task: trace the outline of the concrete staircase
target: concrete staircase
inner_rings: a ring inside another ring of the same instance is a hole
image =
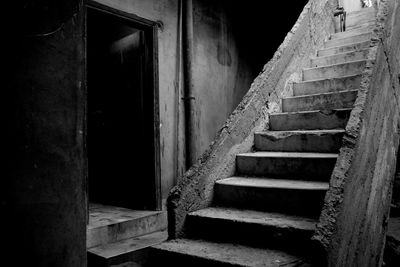
[[[165,211],[146,211],[132,210],[118,207],[95,204],[91,203],[89,207],[89,222],[87,232],[88,267],[129,266],[137,266],[145,262],[147,258],[147,248],[153,245],[161,243],[167,239],[167,215]]]
[[[329,183],[330,176],[336,161],[347,121],[357,95],[357,91],[368,51],[374,9],[370,8],[348,14],[348,31],[333,34],[314,58],[310,58],[310,68],[303,70],[303,81],[293,84],[293,96],[282,99],[282,113],[271,114],[269,118],[269,130],[256,133],[254,137],[254,152],[238,154],[236,158],[236,176],[219,180],[215,183],[214,204],[210,207],[190,213],[187,218],[184,238],[169,241],[152,247],[149,266],[159,266],[163,264],[174,266],[322,266],[317,260],[318,254],[313,248],[311,240]]]

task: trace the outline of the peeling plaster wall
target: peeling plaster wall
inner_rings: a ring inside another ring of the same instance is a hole
[[[280,98],[292,94],[291,87],[292,82],[300,79],[301,70],[310,64],[309,59],[334,30],[333,10],[337,7],[337,1],[331,0],[311,0],[305,7],[299,18],[269,62],[265,66],[260,75],[255,79],[246,95],[225,123],[208,149],[200,158],[196,164],[185,174],[176,187],[171,191],[168,203],[170,237],[176,237],[184,234],[184,224],[187,213],[209,206],[213,198],[213,188],[216,180],[228,177],[234,173],[235,167],[235,154],[250,151],[253,144],[253,136],[254,132],[268,127],[268,113],[278,111],[280,107]]]
[[[347,127],[339,157],[331,178],[330,187],[325,199],[325,205],[320,218],[315,238],[327,249],[329,266],[380,266],[381,264],[390,205],[392,186],[396,165],[396,155],[399,143],[400,117],[400,87],[399,83],[400,63],[400,4],[398,0],[387,0],[381,2],[372,39],[368,61],[363,75],[359,93]]]

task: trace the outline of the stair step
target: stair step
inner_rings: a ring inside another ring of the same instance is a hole
[[[353,75],[349,76],[345,76],[337,78],[315,80],[303,82],[293,83],[293,95],[296,96],[311,95],[321,93],[325,93],[342,91],[349,90],[354,90],[359,88],[361,79],[361,75]]]
[[[317,55],[320,56],[325,56],[334,55],[339,53],[343,53],[353,51],[358,51],[363,50],[367,48],[369,48],[370,43],[369,39],[368,41],[351,44],[340,46],[322,49],[320,50],[318,50]]]
[[[355,16],[347,18],[346,16],[346,28],[350,28],[355,27],[359,25],[366,24],[375,23],[375,14],[370,14],[372,15]]]
[[[166,211],[144,211],[132,210],[118,207],[95,204],[90,204],[89,211],[89,224],[87,228],[87,248],[103,245],[125,239],[139,236],[166,229],[167,225],[167,215]]]
[[[366,33],[358,34],[356,35],[339,38],[332,39],[327,41],[324,46],[325,48],[334,47],[342,45],[353,44],[353,43],[362,42],[370,40],[371,36],[372,36],[372,32],[368,32]]]
[[[279,212],[287,214],[292,214],[308,216],[315,218],[319,215],[322,207],[325,194],[329,187],[327,182],[308,181],[268,178],[244,177],[232,177],[219,180],[215,183],[215,205],[220,206],[258,210],[273,212]]]
[[[376,24],[376,20],[374,19],[375,20],[368,21],[364,23],[360,23],[353,25],[352,25],[347,26],[346,24],[346,30],[352,30],[366,27],[370,27],[373,28]]]
[[[347,90],[345,91],[333,92],[310,95],[288,97],[282,99],[282,111],[285,112],[308,111],[314,110],[333,109],[352,108],[358,93],[358,90]]]
[[[296,177],[297,179],[316,180],[325,181],[329,179],[337,158],[337,154],[333,153],[324,153],[274,152],[254,152],[250,153],[236,154],[236,170],[238,174],[252,176],[272,176],[282,178],[289,178]]]
[[[167,231],[160,231],[153,233],[149,234],[138,237],[131,238],[108,244],[95,247],[88,249],[88,266],[97,266],[95,267],[104,266],[104,267],[115,266],[121,264],[126,264],[122,266],[139,266],[146,261],[146,256],[148,248],[155,245],[159,244],[167,240],[168,236]]]
[[[315,229],[316,220],[315,219],[284,214],[222,207],[210,207],[205,209],[200,210],[190,213],[187,218],[187,223],[189,232],[188,235],[192,238],[197,238],[221,242],[229,242],[260,247],[280,248],[298,250],[305,246],[310,241]],[[199,229],[207,229],[205,232]]]
[[[366,8],[362,8],[358,10],[350,12],[347,13],[347,17],[349,17],[365,14],[375,14],[375,8],[373,7],[364,7]]]
[[[279,266],[292,267],[296,266],[299,267],[313,266],[303,258],[283,251],[257,248],[229,243],[219,243],[201,240],[183,239],[179,239],[169,241],[153,247],[151,251],[151,266],[200,267],[206,266],[209,267],[240,267],[275,267]]]
[[[333,55],[328,56],[318,57],[311,58],[311,66],[314,67],[319,67],[331,65],[340,64],[348,62],[353,62],[357,61],[364,60],[366,59],[369,51],[368,49],[363,49],[365,50],[358,51],[354,51],[342,53],[340,53]]]
[[[338,152],[341,146],[341,141],[345,130],[310,130],[306,131],[277,131],[259,132],[255,133],[254,140],[255,149],[259,151],[270,151],[293,152],[318,152],[323,153]]]
[[[280,131],[291,130],[306,130],[329,129],[344,129],[350,116],[351,109],[335,109],[333,110],[328,110],[308,111],[289,113],[277,113],[269,115],[269,122],[270,130]]]
[[[336,78],[345,76],[361,74],[364,69],[367,60],[357,60],[359,61],[354,61],[337,64],[324,66],[320,67],[307,68],[303,69],[303,80],[306,81],[312,80],[323,79]]]
[[[346,31],[342,32],[337,32],[332,34],[330,38],[331,40],[339,38],[350,37],[348,36],[353,36],[364,33],[371,33],[375,25],[367,25],[365,26],[364,26],[349,30],[350,29],[346,29]]]

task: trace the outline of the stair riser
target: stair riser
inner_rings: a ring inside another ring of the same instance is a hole
[[[366,27],[370,27],[372,28],[374,27],[376,22],[375,21],[374,19],[373,21],[369,21],[361,24],[350,25],[346,25],[346,30],[353,30]]]
[[[278,226],[253,223],[249,223],[231,220],[227,220],[195,216],[189,216],[187,220],[188,231],[186,233],[189,238],[211,240],[215,242],[227,242],[244,245],[277,249],[284,249],[287,251],[299,251],[299,249],[306,247],[309,243],[314,231],[313,229],[300,229],[287,226],[285,227],[278,227]],[[199,231],[199,229],[208,229],[205,231]]]
[[[280,137],[275,135],[261,134],[256,134],[254,140],[256,150],[261,151],[302,152],[314,152],[327,153],[338,152],[341,145],[341,140],[343,136],[343,133],[334,133],[332,134],[292,134]]]
[[[308,95],[322,93],[327,93],[340,91],[347,90],[353,90],[358,89],[361,79],[361,75],[351,76],[343,78],[324,79],[322,80],[305,82],[301,83],[293,83],[293,95],[296,96]]]
[[[324,49],[318,51],[318,56],[327,56],[336,55],[334,54],[349,52],[354,51],[358,51],[363,50],[368,48],[370,43],[368,40],[367,42],[359,43],[351,45],[347,45],[343,46]]]
[[[264,157],[260,157],[237,155],[236,160],[236,170],[239,175],[272,177],[276,177],[294,179],[328,181],[334,166],[336,162],[336,158],[284,158]]]
[[[334,56],[320,57],[312,58],[311,61],[311,67],[318,67],[330,65],[339,64],[347,62],[357,61],[366,59],[368,54],[368,50],[364,50],[362,51],[358,51],[340,54],[332,55]]]
[[[346,27],[353,27],[362,24],[366,24],[370,23],[375,22],[375,16],[372,12],[372,14],[365,14],[354,16],[346,17]]]
[[[343,129],[346,125],[350,115],[350,110],[338,110],[330,112],[303,113],[293,114],[271,114],[269,117],[270,130],[282,131],[289,130],[297,130],[332,129]]]
[[[353,91],[349,91],[330,94],[322,94],[310,96],[299,97],[282,99],[282,108],[283,112],[309,111],[316,110],[333,109],[348,108],[352,108],[355,100],[357,96],[357,90]]]
[[[303,70],[303,80],[305,81],[321,79],[338,78],[340,77],[361,74],[365,66],[365,61],[357,61],[341,64],[329,66],[306,69]]]
[[[374,26],[375,25],[366,25],[368,26],[360,27],[350,30],[347,29],[347,30],[343,32],[339,32],[332,34],[330,38],[331,40],[343,38],[353,36],[359,35],[360,34],[369,33],[373,30]]]
[[[133,237],[142,235],[162,230],[164,230],[167,224],[167,216],[165,212],[156,214],[150,216],[144,217],[134,220],[127,221],[116,224],[105,226],[87,230],[87,249],[95,246],[102,245]]]
[[[264,188],[245,187],[216,184],[215,187],[215,205],[232,207],[258,210],[274,212],[279,212],[287,214],[304,215],[311,216],[316,218],[319,214],[323,204],[323,201],[326,191],[309,190],[294,190],[286,189]]]
[[[337,39],[329,40],[325,43],[324,47],[327,48],[338,46],[351,44],[359,42],[362,42],[370,40],[372,33],[369,33],[365,34],[353,36]]]

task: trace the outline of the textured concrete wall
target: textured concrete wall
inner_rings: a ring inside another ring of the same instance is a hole
[[[222,0],[220,1],[206,0],[193,1],[193,29],[194,33],[193,70],[193,91],[195,111],[195,130],[193,134],[196,143],[194,154],[197,159],[208,147],[227,118],[240,102],[250,87],[251,83],[261,70],[264,64],[271,56],[280,43],[279,37],[283,38],[296,19],[296,11],[303,9],[305,0],[296,2],[291,10],[287,11],[286,15],[292,18],[280,23],[280,27],[273,27],[264,35],[265,25],[273,25],[275,18],[263,16],[267,9],[276,10],[283,7],[284,3],[277,4],[255,1],[250,5],[244,7],[239,1]],[[185,147],[182,81],[182,68],[179,61],[179,53],[178,0],[95,0],[95,2],[154,21],[161,21],[163,25],[158,31],[159,57],[159,82],[161,166],[162,196],[165,201],[171,188],[184,173],[185,163]]]
[[[83,50],[83,12],[82,1],[78,0],[71,1],[61,0],[57,1],[20,1],[4,6],[4,17],[11,13],[3,34],[7,37],[6,48],[2,58],[3,64],[7,66],[2,107],[6,107],[4,129],[6,136],[2,150],[7,159],[1,180],[0,206],[2,211],[2,266],[57,266],[61,267],[86,266],[86,212],[85,163],[83,151],[84,103],[85,105],[83,75],[84,71]]]
[[[193,91],[195,111],[195,130],[194,134],[195,144],[194,158],[197,159],[209,146],[214,139],[217,132],[231,113],[235,109],[249,89],[252,82],[262,70],[263,66],[272,56],[289,30],[290,30],[307,1],[302,0],[291,3],[291,8],[287,10],[285,2],[251,0],[245,6],[241,1],[223,0],[193,0],[193,7],[194,48],[193,55]],[[279,22],[279,28],[276,24],[276,16],[265,16],[269,12],[283,11],[284,9],[286,19]]]
[[[330,188],[326,196],[324,207],[315,237],[327,249],[329,266],[380,266],[389,210],[392,186],[396,165],[396,155],[399,143],[400,115],[400,87],[399,83],[400,63],[400,5],[398,0],[387,0],[381,2],[366,67],[362,79],[360,90],[346,130],[343,147],[341,148],[339,157],[331,178]]]
[[[206,207],[212,202],[214,181],[225,178],[233,174],[235,169],[235,154],[250,151],[253,144],[253,135],[255,131],[268,127],[268,113],[280,110],[280,98],[287,95],[291,95],[291,83],[301,79],[301,69],[309,66],[309,57],[315,54],[316,49],[320,47],[334,29],[333,11],[338,1],[329,1],[311,0],[306,6],[295,24],[271,59],[264,67],[263,71],[253,82],[249,91],[227,120],[209,148],[201,157],[197,163],[188,171],[171,192],[168,203],[170,238],[184,234],[183,230],[186,214],[192,211]]]

